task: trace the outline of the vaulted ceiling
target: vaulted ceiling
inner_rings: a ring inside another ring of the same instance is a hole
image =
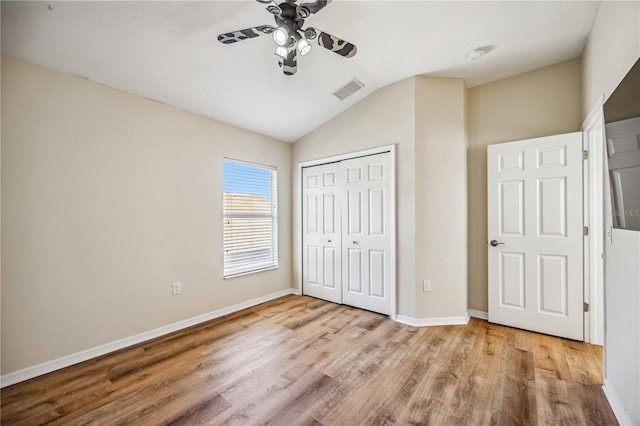
[[[293,142],[381,87],[414,75],[442,76],[464,78],[470,87],[581,56],[598,7],[598,2],[566,1],[461,2],[336,0],[308,19],[306,23],[358,45],[358,54],[349,60],[317,46],[307,56],[298,58],[298,73],[293,76],[285,76],[277,64],[274,40],[268,35],[227,45],[217,42],[218,34],[265,24],[274,25],[273,17],[260,2],[236,1],[136,1],[2,2],[2,52],[12,56],[174,106],[190,112],[289,142]],[[366,86],[343,102],[331,94],[353,78],[357,79]],[[486,47],[489,52],[484,58],[472,62],[465,54],[475,47]]]

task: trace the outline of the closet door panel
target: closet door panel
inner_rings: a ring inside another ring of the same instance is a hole
[[[303,169],[303,289],[303,294],[342,304],[341,239],[342,228],[341,219],[341,208],[339,187],[341,175],[340,165],[336,163]]]
[[[343,207],[343,215],[346,219],[343,224],[342,248],[344,269],[342,281],[350,283],[343,287],[343,303],[353,306],[385,314],[391,314],[391,239],[389,234],[391,201],[390,196],[390,153],[380,154],[343,161],[342,166],[347,177],[341,190],[346,201]]]

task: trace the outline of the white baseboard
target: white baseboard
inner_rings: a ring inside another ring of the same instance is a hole
[[[299,295],[299,289],[291,288],[253,299],[234,305],[161,327],[129,337],[49,361],[11,373],[4,375],[0,377],[0,389],[44,374],[45,374],[118,350],[155,338],[229,314],[290,294]]]
[[[468,311],[469,316],[475,318],[486,320],[488,320],[488,313],[489,312],[470,309]]]
[[[395,319],[398,322],[409,325],[415,327],[435,326],[452,325],[466,325],[470,319],[468,313],[466,316],[452,317],[423,318],[415,318],[407,316],[401,315],[397,315]]]
[[[605,378],[602,388],[607,399],[617,420],[620,425],[632,425],[634,424],[628,413],[625,409],[617,394],[611,385],[609,381]]]

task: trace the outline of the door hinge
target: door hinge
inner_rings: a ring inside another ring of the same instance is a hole
[[[585,150],[583,152],[583,160],[587,160],[588,158],[588,152],[589,151]]]
[[[585,312],[589,312],[589,304],[585,302],[583,302],[583,311]]]
[[[583,229],[583,234],[584,236],[588,236],[589,234],[589,228],[588,226],[584,226]]]

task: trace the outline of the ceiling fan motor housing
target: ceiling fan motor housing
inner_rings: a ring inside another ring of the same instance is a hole
[[[304,24],[304,20],[298,17],[298,7],[294,3],[283,2],[279,6],[283,12],[278,16],[278,15],[273,16],[278,27],[285,27],[288,31],[290,38],[290,40],[287,46],[291,46],[293,44],[298,32]]]
[[[280,4],[279,5],[279,6],[282,11],[281,16],[284,18],[294,19],[296,18],[298,13],[297,12],[298,7],[294,4],[292,3],[284,2]]]

